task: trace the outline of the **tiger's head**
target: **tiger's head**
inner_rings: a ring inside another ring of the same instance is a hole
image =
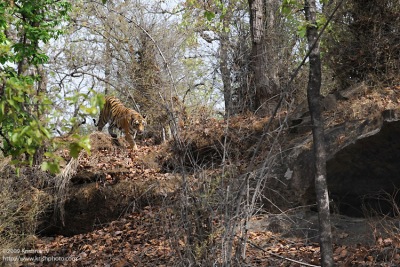
[[[143,134],[146,124],[145,116],[143,116],[136,112],[132,112],[130,115],[129,121],[130,123],[130,131],[131,133],[136,132],[140,133],[138,134]]]

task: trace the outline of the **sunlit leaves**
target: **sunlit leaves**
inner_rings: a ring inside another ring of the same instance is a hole
[[[48,61],[48,56],[41,51],[40,45],[58,37],[62,32],[62,24],[68,19],[68,12],[71,8],[71,4],[64,0],[39,0],[35,1],[25,0],[18,1],[0,1],[0,87],[2,88],[0,98],[0,132],[2,136],[2,151],[5,156],[12,155],[16,160],[21,155],[25,155],[25,162],[32,164],[35,155],[38,149],[46,143],[51,142],[51,135],[47,127],[47,122],[44,116],[51,108],[51,102],[42,92],[38,91],[37,84],[40,80],[40,77],[27,71],[34,66],[42,65]],[[48,162],[44,163],[44,169],[54,172],[58,170],[56,157],[49,157]]]
[[[41,167],[43,171],[48,171],[54,174],[55,173],[59,173],[60,171],[60,165],[58,161],[52,160],[54,161],[46,161],[41,164]]]
[[[8,58],[9,63],[10,62],[16,63],[26,59],[30,64],[37,65],[46,63],[48,61],[48,57],[40,51],[38,44],[41,42],[46,43],[53,38],[57,38],[62,33],[60,26],[68,17],[68,12],[71,8],[71,4],[67,1],[58,1],[54,0],[40,1],[25,1],[27,0],[18,2],[18,5],[8,5],[4,3],[0,5],[0,15],[3,15],[9,18],[9,21],[2,19],[4,16],[0,16],[0,28],[6,29],[10,27],[11,23],[19,32],[19,35],[24,36],[20,41],[13,44],[12,43],[13,55]],[[1,62],[5,62],[5,58],[0,58]],[[2,36],[0,36],[0,43],[1,45]]]
[[[296,26],[297,30],[297,35],[302,38],[305,38],[306,34],[307,27],[310,26],[305,20],[303,16],[304,2],[297,0],[283,0],[280,7],[280,11],[287,19],[290,23]],[[317,27],[320,28],[327,22],[325,15],[321,12],[316,15],[318,16],[317,21]],[[324,4],[328,1],[324,0],[319,2],[322,4]]]
[[[48,130],[41,125],[40,122],[33,120],[26,124],[27,116],[20,116],[16,117],[15,114],[12,114],[17,120],[12,119],[13,123],[8,120],[3,120],[3,126],[2,131],[8,131],[8,141],[3,143],[4,149],[7,149],[9,155],[17,156],[23,154],[29,156],[28,160],[32,161],[34,155],[39,145],[45,140],[49,140],[50,136]],[[21,125],[25,122],[26,125]]]
[[[204,16],[208,19],[206,20],[211,21],[214,17],[215,19],[215,13],[210,11],[205,10],[207,11],[204,12]]]
[[[105,102],[104,97],[96,97],[91,99],[90,104],[89,106],[83,106],[82,109],[84,112],[93,116],[97,114],[98,113],[98,109],[99,107],[103,107]]]
[[[316,21],[318,29],[319,28],[320,28],[326,24],[327,23],[327,19],[326,16],[321,16],[323,15],[319,16],[318,17]]]
[[[226,18],[227,14],[232,14],[236,9],[247,8],[247,1],[239,0],[222,1],[218,0],[207,1],[207,2],[195,0],[187,0],[184,5],[186,6],[182,24],[185,25],[185,23],[193,23],[197,26],[211,31],[218,32],[229,32],[230,29],[224,25],[224,21],[230,18]],[[202,14],[202,16],[197,16],[198,12]]]
[[[70,142],[69,149],[70,147],[70,155],[76,159],[83,148],[86,152],[90,153],[90,140],[88,136],[84,136],[84,137],[77,135],[71,136],[77,141]]]
[[[283,0],[280,8],[280,12],[284,15],[286,16],[290,16],[291,14],[296,12],[303,7],[303,3],[302,1],[294,0]]]
[[[301,37],[301,38],[305,38],[306,36],[307,27],[305,23],[303,23],[297,27],[297,35]]]

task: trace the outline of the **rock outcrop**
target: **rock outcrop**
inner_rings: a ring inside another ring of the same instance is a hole
[[[356,92],[353,98],[349,95],[337,102],[336,109],[331,109],[325,112],[326,124],[325,134],[326,138],[327,168],[327,176],[330,195],[333,201],[333,209],[342,214],[353,216],[361,216],[370,211],[382,214],[393,214],[395,205],[400,200],[396,193],[400,187],[400,141],[399,137],[400,131],[400,87],[394,87],[373,91],[365,88],[361,89],[362,93]],[[308,131],[303,131],[292,139],[290,144],[292,148],[286,156],[287,160],[283,167],[286,171],[286,179],[291,191],[295,192],[294,203],[310,204],[315,203],[311,125]],[[303,121],[309,121],[306,115]],[[304,124],[299,124],[304,128]]]

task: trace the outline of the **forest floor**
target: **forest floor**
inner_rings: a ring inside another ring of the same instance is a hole
[[[53,237],[43,237],[37,240],[35,249],[43,251],[43,254],[35,256],[44,256],[53,259],[70,257],[68,261],[58,262],[56,266],[176,266],[182,260],[175,256],[174,250],[171,246],[167,236],[163,235],[158,229],[166,225],[160,225],[160,220],[156,219],[161,215],[160,207],[153,207],[147,206],[143,211],[130,214],[104,227],[85,234],[81,234],[70,237],[59,236]],[[250,230],[247,247],[246,258],[240,266],[318,266],[320,262],[320,249],[318,243],[308,242],[303,238],[293,237],[284,237],[278,233],[262,230]],[[334,245],[334,260],[338,266],[400,266],[400,256],[399,246],[390,238],[380,239],[373,245],[352,244],[348,245]],[[48,266],[56,262],[49,262],[36,262],[34,266]],[[343,238],[357,233],[350,233],[343,234]]]
[[[231,119],[228,127],[219,121],[215,120],[205,122],[201,119],[193,122],[194,126],[192,130],[182,134],[182,138],[195,158],[207,161],[212,164],[206,165],[210,169],[201,174],[182,171],[192,158],[181,157],[182,169],[175,169],[174,156],[165,145],[154,145],[150,142],[142,141],[137,151],[129,151],[121,138],[122,148],[112,144],[109,135],[96,132],[91,135],[92,151],[90,155],[84,154],[80,157],[77,173],[71,180],[74,184],[74,199],[81,194],[87,195],[87,199],[101,196],[103,202],[111,208],[118,205],[127,205],[113,220],[90,222],[89,229],[81,233],[66,235],[38,236],[34,244],[33,253],[24,254],[25,259],[14,266],[185,266],[183,254],[190,250],[185,247],[189,241],[182,238],[185,234],[182,226],[189,222],[181,222],[176,224],[174,216],[182,215],[179,204],[182,196],[182,184],[190,185],[190,179],[197,180],[204,174],[212,179],[214,171],[218,172],[221,162],[221,140],[230,140],[230,153],[238,163],[236,171],[243,172],[253,150],[244,148],[252,148],[268,122],[268,118],[254,119],[250,115]],[[233,243],[241,242],[245,249],[241,255],[245,255],[237,265],[242,266],[318,266],[320,262],[320,250],[318,242],[318,215],[304,208],[297,208],[277,214],[265,211],[261,212],[249,219],[246,236],[247,240],[240,239],[240,233],[234,234]],[[332,227],[334,243],[334,259],[337,266],[400,266],[400,229],[398,219],[383,217],[352,218],[332,213]],[[397,107],[400,91],[398,87],[390,91],[389,97],[385,98],[380,94],[358,97],[359,103],[352,108],[343,102],[337,105],[345,113],[338,116],[338,110],[333,113],[341,120],[355,114],[365,119],[376,106],[391,109]],[[212,259],[206,266],[218,266],[221,262],[223,224],[214,217],[211,226],[213,230],[211,250],[203,251],[203,256]],[[71,223],[86,214],[76,206],[68,219]],[[90,212],[96,214],[107,210],[91,202],[89,206]],[[60,150],[61,155],[68,161],[69,157]],[[341,123],[334,120],[328,120],[328,124]],[[354,108],[365,107],[361,112]],[[133,198],[128,191],[135,191]],[[80,223],[75,223],[73,227],[78,228]],[[119,198],[109,194],[120,194]],[[281,123],[278,115],[277,123]]]
[[[173,225],[169,225],[166,219],[168,211],[161,202],[150,203],[150,204],[123,214],[117,219],[100,227],[95,227],[92,231],[67,237],[61,235],[49,237],[38,237],[35,243],[35,253],[23,256],[38,257],[35,262],[23,262],[25,266],[161,266],[170,266],[183,265],[176,251],[182,249],[175,246],[184,246],[183,242],[173,243]],[[320,250],[316,237],[317,217],[315,213],[307,215],[292,214],[278,214],[280,215],[262,214],[250,219],[245,257],[240,266],[318,266],[320,262]],[[333,220],[335,241],[334,250],[334,259],[338,266],[400,266],[400,240],[382,236],[373,231],[372,225],[365,219],[343,218],[337,217]],[[97,156],[103,163],[93,161],[94,154],[83,158],[79,168],[86,170],[93,168],[108,170],[116,168],[130,170],[119,176],[117,183],[124,180],[141,181],[159,181],[165,179],[166,175],[153,160],[148,159],[148,155],[157,155],[162,154],[162,146],[139,146],[138,151],[128,152],[122,148],[115,149],[112,158],[108,149],[99,149]],[[307,224],[296,221],[296,217],[300,219]],[[294,226],[299,231],[289,231]],[[113,180],[112,176],[107,174],[107,179]],[[367,233],[368,237],[363,236],[360,232]]]

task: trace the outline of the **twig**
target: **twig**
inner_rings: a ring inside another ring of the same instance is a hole
[[[2,130],[2,127],[0,127],[0,136],[3,137],[4,141],[5,140],[9,147],[13,147],[12,146],[11,142],[7,136],[5,136]],[[0,147],[1,151],[3,152],[3,156],[6,156],[6,152],[4,148],[5,147]]]
[[[168,72],[168,74],[172,82],[172,85],[175,92],[177,95],[177,90],[176,88],[175,81],[168,63],[164,55],[164,54],[158,44],[154,39],[150,33],[139,24],[132,19],[129,18],[121,12],[119,12],[113,9],[103,5],[103,4],[96,1],[92,1],[95,3],[104,7],[111,12],[119,15],[125,19],[128,23],[132,23],[133,24],[138,28],[152,41],[159,53],[164,63],[164,65]]]
[[[55,219],[60,219],[64,227],[65,225],[64,217],[65,213],[64,205],[65,205],[68,187],[71,177],[76,174],[80,159],[82,158],[83,153],[82,150],[77,158],[72,158],[66,166],[61,173],[58,174],[55,178],[55,198],[54,205],[55,215],[60,217]]]
[[[315,267],[320,267],[320,265],[315,265],[303,262],[289,258],[282,256],[278,254],[274,253],[270,251],[268,251],[259,246],[255,244],[250,241],[247,241],[251,246],[269,254],[275,257],[292,262],[297,263],[304,266]]]

